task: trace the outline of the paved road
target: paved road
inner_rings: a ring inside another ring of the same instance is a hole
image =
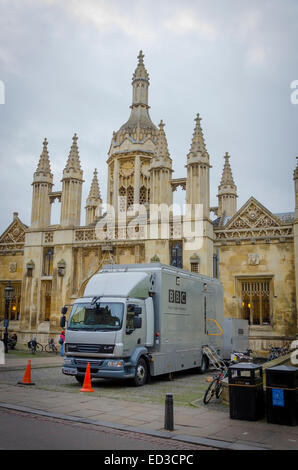
[[[176,441],[157,438],[140,434],[127,432],[91,425],[80,423],[73,423],[68,421],[33,415],[25,413],[10,410],[0,409],[0,449],[5,450],[120,450],[172,450],[179,451],[210,450],[210,448],[180,442]]]
[[[169,380],[168,375],[152,378],[151,382],[142,387],[134,387],[130,381],[99,379],[91,381],[96,393],[100,393],[101,396],[118,399],[142,403],[149,403],[164,404],[165,397],[167,393],[172,393],[175,397],[175,404],[181,406],[189,406],[190,402],[195,402],[197,406],[204,406],[202,399],[205,391],[208,385],[205,380],[206,375],[212,375],[214,371],[210,371],[206,374],[201,375],[191,371],[186,371],[173,374],[173,380]],[[81,386],[77,382],[74,377],[63,375],[61,371],[61,367],[42,367],[44,368],[32,369],[31,378],[35,384],[35,388],[56,392],[70,392],[77,393]],[[25,368],[25,364],[22,370],[0,370],[0,379],[1,383],[14,385],[23,378]],[[228,409],[215,400],[211,407],[227,413]]]

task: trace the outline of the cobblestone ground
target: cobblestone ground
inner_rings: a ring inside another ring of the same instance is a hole
[[[188,371],[173,374],[171,381],[168,375],[152,378],[150,382],[142,387],[136,387],[132,385],[130,381],[126,381],[98,379],[91,381],[96,394],[112,398],[144,403],[153,403],[160,404],[164,403],[166,393],[172,393],[173,395],[175,404],[179,406],[196,407],[205,407],[202,401],[203,396],[208,384],[205,379],[214,372],[208,371],[206,374],[202,375]],[[77,393],[81,387],[74,377],[65,376],[61,371],[61,367],[49,367],[45,368],[32,369],[31,374],[31,379],[35,384],[35,388],[51,391],[61,391]],[[24,374],[22,370],[15,371],[0,371],[0,383],[16,385],[18,381],[22,380]],[[221,403],[221,401],[214,398],[207,406],[210,409],[228,412],[228,407]]]

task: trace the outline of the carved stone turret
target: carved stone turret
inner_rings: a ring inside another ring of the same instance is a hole
[[[203,212],[204,216],[209,218],[210,208],[210,192],[209,169],[211,166],[209,162],[209,155],[206,148],[202,129],[200,123],[201,119],[198,113],[195,120],[196,123],[194,131],[190,150],[187,156],[187,174],[186,197],[186,204],[201,204],[203,207]]]
[[[237,186],[235,185],[229,160],[230,156],[227,151],[224,156],[225,162],[221,180],[220,184],[218,188],[218,216],[220,217],[224,215],[231,217],[237,212]]]
[[[157,141],[158,129],[151,120],[149,113],[148,96],[149,80],[149,76],[144,64],[144,56],[141,50],[138,56],[138,63],[132,78],[132,100],[130,117],[120,128],[117,132],[113,132],[107,163],[108,163],[107,203],[113,205],[116,215],[119,208],[121,213],[137,204],[145,204],[149,203],[150,193],[150,180],[149,169],[150,161],[154,154]]]
[[[164,124],[162,120],[159,125],[159,130],[155,153],[150,163],[150,181],[151,185],[150,190],[151,197],[150,202],[152,204],[166,204],[171,207],[173,195],[171,183],[172,175],[172,160],[169,153],[167,141],[164,129]]]
[[[80,226],[81,207],[83,174],[81,167],[77,143],[78,138],[76,134],[73,135],[73,141],[66,165],[63,172],[62,185],[61,208],[61,213],[60,222],[62,227],[73,226]]]
[[[185,243],[184,260],[183,266],[187,269],[194,269],[192,265],[193,255],[199,256],[200,262],[200,273],[211,276],[213,275],[213,226],[210,217],[210,191],[209,170],[211,167],[209,160],[209,155],[207,151],[201,126],[201,119],[198,113],[195,119],[196,124],[194,131],[190,150],[187,156],[187,163],[186,200],[188,211],[188,217],[191,217],[193,227],[192,232],[194,236],[195,243]]]
[[[47,147],[48,143],[47,139],[45,137],[43,144],[43,148],[36,171],[34,174],[32,186],[33,186],[32,208],[31,217],[31,228],[43,228],[50,225],[51,215],[51,207],[49,193],[51,192],[53,184],[53,176],[51,172],[49,156]]]
[[[86,201],[86,225],[92,224],[96,219],[102,215],[102,200],[100,192],[97,174],[97,169],[95,169],[88,197]]]

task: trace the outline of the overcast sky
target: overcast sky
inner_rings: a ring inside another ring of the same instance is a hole
[[[129,117],[132,92],[131,79],[137,63],[138,52],[141,48],[145,55],[144,62],[150,76],[149,100],[151,118],[156,125],[163,119],[176,178],[186,176],[186,156],[189,150],[197,112],[201,115],[206,144],[211,160],[211,205],[217,205],[217,188],[220,181],[226,151],[230,152],[233,175],[238,189],[238,209],[252,195],[274,213],[294,210],[293,172],[298,154],[298,104],[291,104],[291,83],[298,78],[298,2],[294,0],[252,0],[248,2],[235,0],[60,0],[0,0],[0,83],[5,84],[5,104],[0,104],[0,196],[1,200],[0,233],[11,223],[13,211],[17,211],[22,221],[30,225],[32,179],[41,153],[43,140],[46,136],[55,185],[53,191],[61,190],[61,179],[74,133],[78,133],[78,142],[84,178],[81,225],[85,223],[84,205],[88,194],[94,168],[98,169],[101,194],[106,201],[107,155],[112,135]],[[59,203],[53,207],[52,223],[59,223]],[[175,194],[175,202],[182,202],[184,197],[182,192]]]

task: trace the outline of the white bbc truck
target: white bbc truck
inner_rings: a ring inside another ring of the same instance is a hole
[[[89,361],[92,378],[131,378],[136,386],[144,385],[149,377],[193,368],[203,373],[208,366],[208,358],[203,354],[202,345],[211,345],[220,351],[223,347],[223,289],[219,280],[173,267],[157,263],[149,264],[117,265],[108,265],[90,279],[85,288],[84,297],[77,299],[73,305],[66,325],[65,356],[62,373],[73,376],[82,384],[87,365]],[[65,315],[60,323],[64,327]]]

